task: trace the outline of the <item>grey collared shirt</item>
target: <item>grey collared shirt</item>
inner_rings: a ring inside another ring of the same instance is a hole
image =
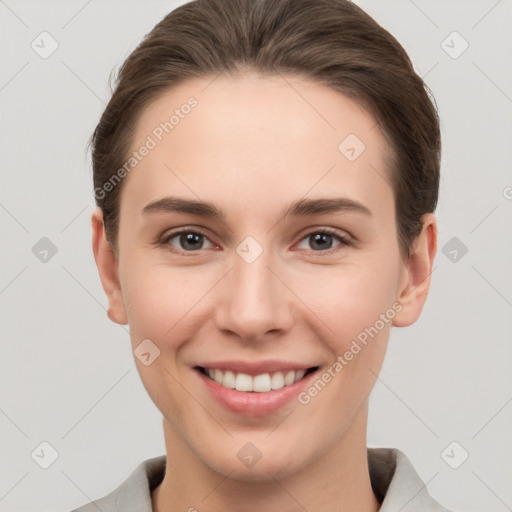
[[[450,512],[429,495],[426,486],[419,476],[406,456],[399,449],[381,448],[367,448],[371,482],[374,492],[381,503],[380,512]],[[152,512],[151,491],[161,483],[165,472],[166,456],[161,456],[148,459],[139,464],[127,479],[117,488],[106,496],[72,511],[73,512],[136,512]]]

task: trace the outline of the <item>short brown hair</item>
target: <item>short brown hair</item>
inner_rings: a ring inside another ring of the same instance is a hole
[[[348,0],[195,0],[178,7],[157,24],[119,68],[115,90],[91,138],[94,188],[104,193],[95,195],[97,204],[103,211],[107,238],[115,250],[117,243],[121,183],[105,194],[103,186],[126,161],[133,138],[135,124],[148,102],[172,87],[189,79],[205,77],[223,72],[236,73],[252,70],[264,74],[293,74],[324,84],[355,100],[373,115],[391,144],[393,157],[391,179],[394,192],[398,238],[402,254],[407,256],[412,242],[421,231],[423,214],[435,211],[438,197],[441,141],[438,116],[427,87],[414,70],[409,58],[399,42],[360,8]]]

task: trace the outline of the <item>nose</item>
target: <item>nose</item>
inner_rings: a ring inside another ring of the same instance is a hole
[[[264,252],[256,261],[249,263],[235,253],[232,269],[221,282],[220,293],[214,315],[217,327],[225,333],[236,336],[245,342],[257,342],[272,339],[290,330],[294,322],[293,295],[282,281],[286,281],[280,274],[278,267],[270,261],[270,255]]]

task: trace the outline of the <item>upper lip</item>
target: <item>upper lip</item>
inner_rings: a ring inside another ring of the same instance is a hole
[[[195,366],[211,369],[218,369],[224,371],[231,371],[234,373],[242,373],[254,376],[261,374],[281,371],[282,372],[305,370],[318,366],[317,365],[298,363],[287,361],[271,360],[257,361],[225,360],[223,361],[207,362],[201,363]]]

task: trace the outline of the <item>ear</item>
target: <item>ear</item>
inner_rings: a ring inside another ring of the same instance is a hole
[[[92,228],[92,244],[94,256],[103,288],[108,299],[109,307],[107,312],[108,316],[113,322],[121,324],[128,324],[127,317],[122,295],[120,282],[118,274],[118,265],[116,256],[112,247],[106,237],[104,228],[103,215],[101,208],[97,207],[94,211],[91,218]]]
[[[395,315],[392,324],[398,327],[402,327],[410,325],[417,321],[421,313],[427,297],[430,286],[430,282],[433,264],[437,249],[437,224],[435,216],[431,213],[426,213],[422,219],[423,226],[421,232],[415,240],[410,250],[409,256],[404,265],[404,269],[399,290],[398,302],[402,305],[402,309]]]

